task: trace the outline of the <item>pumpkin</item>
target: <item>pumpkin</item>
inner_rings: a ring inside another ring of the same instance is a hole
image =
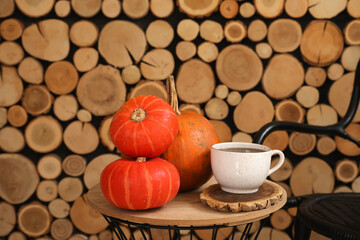
[[[189,191],[197,188],[209,180],[212,174],[210,155],[210,151],[213,144],[219,143],[219,138],[213,126],[210,121],[200,114],[192,111],[178,111],[177,100],[175,87],[172,78],[170,78],[171,94],[171,106],[174,108],[178,115],[179,129],[177,136],[172,144],[162,156],[165,159],[172,163],[176,167],[179,172],[180,178],[180,191]]]
[[[102,172],[100,178],[100,184],[104,197],[114,206],[125,209],[137,210],[141,210],[159,207],[169,202],[177,195],[180,184],[180,179],[177,169],[170,163],[160,158],[154,158],[144,162],[144,158],[137,158],[137,160],[131,159],[119,159],[107,165]]]
[[[156,96],[150,95],[142,95],[133,98],[124,103],[114,115],[109,129],[111,138],[113,142],[120,152],[127,156],[134,157],[139,157],[139,156],[151,158],[161,155],[172,143],[178,131],[178,120],[175,112],[167,102]]]

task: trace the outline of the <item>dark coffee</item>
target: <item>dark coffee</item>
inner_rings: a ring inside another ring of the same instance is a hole
[[[253,148],[227,148],[223,149],[219,149],[219,150],[228,152],[232,152],[247,153],[255,153],[266,152],[266,150]]]

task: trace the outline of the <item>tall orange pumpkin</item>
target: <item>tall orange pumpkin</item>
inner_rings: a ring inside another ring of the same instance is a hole
[[[170,96],[171,105],[178,114],[179,129],[176,137],[172,144],[163,154],[163,158],[172,163],[178,170],[180,177],[180,191],[189,191],[197,188],[209,180],[212,175],[210,155],[210,152],[212,145],[218,143],[219,139],[214,128],[210,122],[202,115],[192,111],[179,111],[178,106],[175,85],[171,76],[170,80],[171,90],[171,98]]]

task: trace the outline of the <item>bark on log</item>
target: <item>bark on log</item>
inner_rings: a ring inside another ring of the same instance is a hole
[[[321,19],[330,19],[336,16],[343,11],[344,11],[347,6],[347,0],[310,0],[308,1],[309,7],[309,12],[314,18]]]
[[[9,126],[6,126],[0,129],[0,149],[4,151],[5,152],[11,153],[20,152],[25,146],[25,141],[23,133],[17,128]]]
[[[44,79],[45,77],[45,83],[49,90],[55,94],[60,95],[67,94],[71,92],[76,88],[79,78],[78,73],[76,69],[72,63],[67,61],[59,61],[54,63],[53,63],[46,69]]]
[[[43,0],[35,1],[19,0],[15,0],[16,5],[19,10],[28,17],[37,18],[47,15],[53,8],[55,1],[56,0]]]
[[[102,29],[99,36],[98,47],[100,54],[104,57],[107,62],[115,67],[125,67],[134,63],[132,62],[138,63],[144,55],[147,45],[146,39],[145,35],[143,31],[139,26],[134,23],[128,21],[120,20],[115,20],[106,24]]]
[[[61,172],[62,172],[61,159],[58,155],[54,154],[48,154],[41,157],[37,165],[37,169],[40,176],[45,179],[52,180],[50,179],[55,179],[60,176]]]
[[[92,116],[90,112],[88,110],[84,109],[80,109],[77,113],[76,115],[78,120],[85,123],[88,123],[92,121]]]
[[[292,19],[279,19],[274,21],[269,25],[267,38],[269,43],[275,51],[282,53],[287,52],[291,52],[298,48],[300,44],[302,36],[302,29],[300,24],[296,21]]]
[[[322,126],[327,126],[332,125],[338,122],[337,114],[335,109],[330,106],[326,104],[318,104],[308,110],[306,115],[307,123],[311,125]]]
[[[24,27],[23,23],[19,20],[15,18],[10,18],[2,21],[0,25],[0,34],[4,40],[10,41],[14,41],[21,37],[22,33],[23,33]]]
[[[180,11],[186,13],[189,17],[200,18],[206,17],[210,16],[213,12],[217,10],[220,3],[220,1],[218,0],[200,1],[195,1],[177,0],[177,2]]]
[[[211,99],[215,89],[215,77],[211,66],[196,58],[188,61],[182,64],[179,69],[177,74],[176,83],[176,87],[179,98],[184,101],[188,103],[193,103],[197,104],[204,103]]]
[[[149,0],[123,0],[122,4],[123,10],[124,13],[129,17],[133,19],[138,19],[146,16],[149,10]]]
[[[16,65],[21,62],[21,61],[24,57],[24,52],[22,48],[17,42],[11,41],[5,41],[1,43],[0,44],[0,63],[10,66]]]
[[[49,211],[52,216],[56,218],[65,218],[69,215],[70,209],[70,204],[65,201],[65,200],[58,198],[51,201],[48,206]]]
[[[51,221],[51,216],[48,211],[47,207],[37,202],[35,202],[21,207],[18,212],[18,221],[19,229],[29,237],[35,238],[45,234],[49,233]]]
[[[253,140],[251,136],[251,135],[248,134],[243,132],[238,132],[234,134],[232,138],[232,142],[246,142],[251,143]]]
[[[51,224],[51,228],[50,232],[52,237],[56,240],[61,240],[70,239],[68,238],[72,235],[74,228],[73,230],[73,225],[71,221],[67,219],[55,219]]]
[[[263,40],[267,35],[268,30],[267,26],[263,20],[259,19],[252,20],[248,27],[247,31],[247,35],[250,40],[254,42],[258,42]]]
[[[263,145],[265,145],[272,149],[277,149],[281,151],[283,151],[287,148],[289,141],[289,136],[287,132],[285,131],[275,131],[271,133],[265,138]],[[278,181],[282,181],[280,180],[275,180]]]
[[[333,138],[331,138],[327,136],[322,136],[324,137],[320,137],[317,142],[317,151],[322,155],[326,156],[330,154],[336,150],[336,144]]]
[[[105,0],[102,2],[101,9],[103,14],[108,18],[115,18],[119,16],[121,12],[121,4],[119,0]]]
[[[105,117],[101,122],[99,128],[99,135],[101,143],[111,152],[113,152],[115,148],[115,146],[110,136],[109,130],[112,119],[112,116],[107,116],[109,117]]]
[[[78,110],[78,104],[76,98],[72,95],[61,95],[55,99],[53,107],[53,111],[55,115],[59,120],[64,121],[68,121],[74,118],[75,117]]]
[[[299,164],[295,166],[294,170],[290,178],[290,186],[295,196],[317,193],[329,193],[333,192],[334,187],[335,183],[335,179],[334,174],[332,169],[326,162],[321,159],[314,157],[309,157],[302,160]],[[303,177],[306,176],[306,178]]]
[[[56,181],[52,180],[42,180],[37,187],[36,194],[37,198],[42,201],[45,202],[49,202],[53,200],[57,197],[58,193],[58,187]]]
[[[231,142],[232,137],[232,133],[230,127],[223,121],[214,120],[210,120],[211,123],[215,129],[216,132],[219,137],[220,141],[221,142]]]
[[[335,175],[337,179],[338,180],[344,183],[348,183],[353,182],[358,175],[359,174],[359,170],[357,162],[353,160],[347,159],[343,159],[338,161],[337,160],[335,167]]]
[[[344,74],[344,69],[342,65],[338,63],[334,63],[330,65],[327,70],[327,75],[329,79],[334,81],[340,79]]]
[[[70,14],[71,10],[71,5],[70,1],[64,0],[58,0],[55,4],[54,9],[56,16],[58,16],[60,18],[64,18],[68,16]]]
[[[216,98],[212,98],[206,103],[205,108],[205,112],[207,116],[211,119],[216,120],[222,120],[226,118],[228,116],[229,112],[229,108],[226,102],[222,99]]]
[[[285,158],[283,165],[276,171],[270,175],[269,174],[270,179],[276,182],[287,181],[285,180],[289,179],[293,171],[293,165],[289,159],[287,158]],[[271,167],[275,166],[275,165],[278,161],[278,157],[277,159],[271,162]],[[276,148],[271,148],[274,149]]]
[[[154,16],[155,16],[158,18],[164,18],[169,17],[174,10],[174,2],[171,0],[151,0],[150,3],[150,10]]]
[[[122,70],[121,75],[123,81],[128,84],[134,84],[140,81],[141,77],[141,73],[139,68],[135,65],[131,65],[126,67]]]
[[[224,0],[224,1],[220,3],[219,11],[222,16],[227,19],[231,19],[235,17],[239,12],[239,7],[238,3],[234,0]]]
[[[15,10],[15,5],[14,0],[4,0],[0,1],[0,18],[5,18],[13,14]]]
[[[284,8],[285,0],[274,1],[260,0],[254,0],[254,4],[256,9],[258,13],[259,14],[265,18],[275,18],[282,14]]]
[[[304,122],[304,119],[306,111],[301,107],[299,103],[293,100],[289,99],[285,100],[283,100],[277,103],[275,107],[275,116],[277,121],[285,121],[296,122],[300,123]]]
[[[240,15],[244,18],[251,18],[256,13],[256,9],[254,5],[250,2],[245,2],[241,4],[239,11]]]
[[[28,26],[24,31],[22,37],[22,46],[24,47],[25,51],[34,57],[42,60],[51,61],[55,62],[56,61],[62,60],[68,56],[70,50],[69,35],[69,28],[68,24],[63,21],[56,19],[47,19],[34,24]]]
[[[342,32],[336,24],[330,21],[322,20],[312,20],[306,27],[303,34],[300,46],[301,53],[304,60],[308,63],[315,66],[327,66],[333,63],[340,57],[343,50],[344,45],[344,41]]]
[[[112,114],[116,112],[125,101],[126,97],[126,88],[121,78],[120,73],[118,70],[110,66],[100,65],[96,68],[86,73],[80,78],[76,91],[77,96],[78,100],[82,107],[90,111],[93,115],[98,116],[103,116]],[[98,90],[101,89],[101,92]]]
[[[302,106],[306,108],[310,108],[314,106],[318,103],[320,95],[320,94],[317,88],[310,86],[303,86],[297,91],[296,95],[296,99]]]
[[[235,108],[233,116],[236,127],[240,130],[247,133],[253,133],[259,130],[265,124],[272,121],[274,116],[274,107],[270,99],[266,95],[261,92],[254,91],[246,94],[242,100],[236,108]]]
[[[2,216],[0,219],[0,237],[4,237],[8,235],[14,229],[16,222],[16,214],[14,206],[6,202],[2,201],[0,203],[0,211]]]
[[[64,200],[68,202],[72,202],[79,198],[82,195],[83,191],[83,186],[82,182],[79,178],[71,177],[66,177],[61,179],[58,185],[58,193],[60,197]]]
[[[172,74],[175,66],[175,62],[172,54],[169,50],[165,49],[153,49],[145,54],[142,59],[140,65],[140,70],[142,74],[146,79],[155,80],[163,80],[167,78],[168,76]]]
[[[285,11],[290,17],[295,18],[300,18],[304,16],[307,13],[309,5],[307,0],[287,0],[285,3]]]
[[[360,57],[360,47],[358,46],[349,46],[345,48],[341,56],[341,63],[345,70],[350,71],[355,71],[356,69],[357,64],[358,60]]]
[[[292,218],[288,212],[284,209],[280,209],[272,214],[270,217],[270,221],[271,225],[274,229],[281,230],[285,230],[290,226],[292,222]]]
[[[258,56],[262,59],[268,59],[272,56],[273,52],[272,47],[266,42],[261,42],[256,45],[256,52]]]
[[[359,18],[360,16],[360,1],[358,0],[349,0],[347,6],[347,11],[350,16],[354,18]]]
[[[344,35],[345,41],[348,45],[359,45],[360,43],[360,37],[359,33],[360,21],[359,19],[354,19],[346,24],[344,31]]]
[[[96,49],[88,47],[83,47],[85,48],[80,48],[74,53],[73,60],[74,64],[76,68],[79,72],[86,72],[91,70],[97,66],[99,58],[99,54]]]
[[[264,72],[262,83],[263,88],[267,94],[269,96],[275,99],[282,99],[287,98],[293,95],[302,85],[304,81],[304,69],[301,63],[293,55],[285,54],[278,54],[271,58]]]
[[[337,148],[338,151],[347,156],[356,156],[360,155],[360,148],[356,146],[353,142],[350,142],[350,141],[337,136],[335,136],[335,140]],[[348,126],[345,130],[348,134],[354,137],[355,139],[360,140],[360,124],[352,123],[348,125]]]
[[[84,123],[78,120],[72,122],[68,125],[64,131],[64,143],[68,149],[77,154],[87,154],[95,151],[98,146],[99,142],[99,137],[97,131],[93,125],[89,123]]]
[[[137,96],[144,95],[153,95],[158,97],[162,99],[167,102],[168,102],[168,94],[166,88],[163,83],[159,81],[143,80],[142,79],[135,87],[131,89],[130,93],[128,95],[128,99],[130,99]]]
[[[215,43],[217,43],[221,42],[224,37],[222,25],[219,23],[215,21],[211,20],[204,20],[200,25],[200,30],[199,28],[200,33],[200,37],[204,39],[205,40]]]
[[[147,28],[145,34],[146,34],[146,38],[148,42],[152,47],[157,48],[165,48],[170,45],[174,37],[174,31],[172,27],[167,21],[161,20],[156,20],[152,22],[151,22]]]
[[[318,67],[308,67],[306,71],[305,78],[305,82],[309,85],[315,87],[319,87],[323,85],[325,83],[326,79],[326,72],[324,68]]]
[[[37,152],[44,153],[50,152],[58,148],[62,142],[62,127],[59,122],[50,116],[39,116],[31,121],[25,128],[25,139],[28,146],[33,150]]]
[[[233,20],[227,22],[224,27],[224,35],[227,41],[231,42],[232,43],[236,43],[240,42],[246,37],[247,33],[246,27],[244,23],[241,21],[237,20]]]
[[[177,31],[178,36],[180,36],[183,40],[187,41],[191,41],[195,39],[198,36],[200,28],[199,24],[195,21],[191,19],[183,19],[178,23],[176,31]]]
[[[228,95],[226,100],[229,105],[232,106],[236,106],[241,102],[242,98],[241,94],[237,91],[231,91]]]
[[[71,154],[73,155],[69,155],[63,160],[62,165],[63,170],[66,174],[70,176],[75,177],[81,176],[84,172],[86,167],[86,159],[83,157],[79,155]]]
[[[71,0],[71,3],[72,9],[75,13],[84,18],[90,18],[94,16],[100,11],[101,7],[101,0]]]
[[[19,63],[18,68],[18,73],[24,81],[29,83],[32,84],[39,84],[43,82],[44,74],[44,70],[42,64],[36,59],[32,57],[26,57]]]
[[[196,52],[197,51],[196,46],[193,42],[187,41],[180,41],[176,46],[176,54],[178,58],[182,61],[186,61],[190,59],[194,56],[195,56]]]
[[[304,155],[308,154],[315,148],[316,144],[316,135],[314,134],[302,133],[296,132],[290,133],[289,144],[290,151],[297,155]]]
[[[93,45],[94,45],[98,38],[99,34],[99,30],[97,26],[92,22],[87,20],[81,20],[76,22],[71,26],[69,36],[72,43],[79,47],[89,47]]]
[[[0,74],[0,107],[6,107],[11,106],[18,102],[21,98],[23,93],[23,84],[21,79],[17,73],[16,68],[3,65],[1,65]]]
[[[209,63],[214,61],[217,59],[219,52],[217,47],[214,43],[210,42],[202,42],[198,47],[197,53],[199,57],[200,58],[204,61]]]
[[[216,62],[216,71],[220,81],[231,89],[240,91],[249,90],[256,86],[259,82],[261,78],[263,70],[262,62],[256,54],[252,49],[244,45],[240,44],[233,44],[223,49],[220,53]]]

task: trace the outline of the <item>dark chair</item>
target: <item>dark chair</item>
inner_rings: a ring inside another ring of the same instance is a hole
[[[327,237],[338,240],[351,240],[360,239],[360,194],[356,193],[333,193],[331,194],[315,194],[303,196],[289,197],[285,208],[298,206],[297,215],[295,221],[295,240],[309,239],[311,229]],[[356,70],[353,90],[350,103],[346,113],[342,120],[333,125],[327,126],[316,126],[299,123],[280,121],[271,122],[262,127],[255,136],[254,142],[262,144],[264,140],[271,132],[281,130],[330,135],[337,135],[353,142],[360,148],[360,141],[346,133],[345,129],[351,122],[357,110],[360,97],[360,64],[358,63]]]

